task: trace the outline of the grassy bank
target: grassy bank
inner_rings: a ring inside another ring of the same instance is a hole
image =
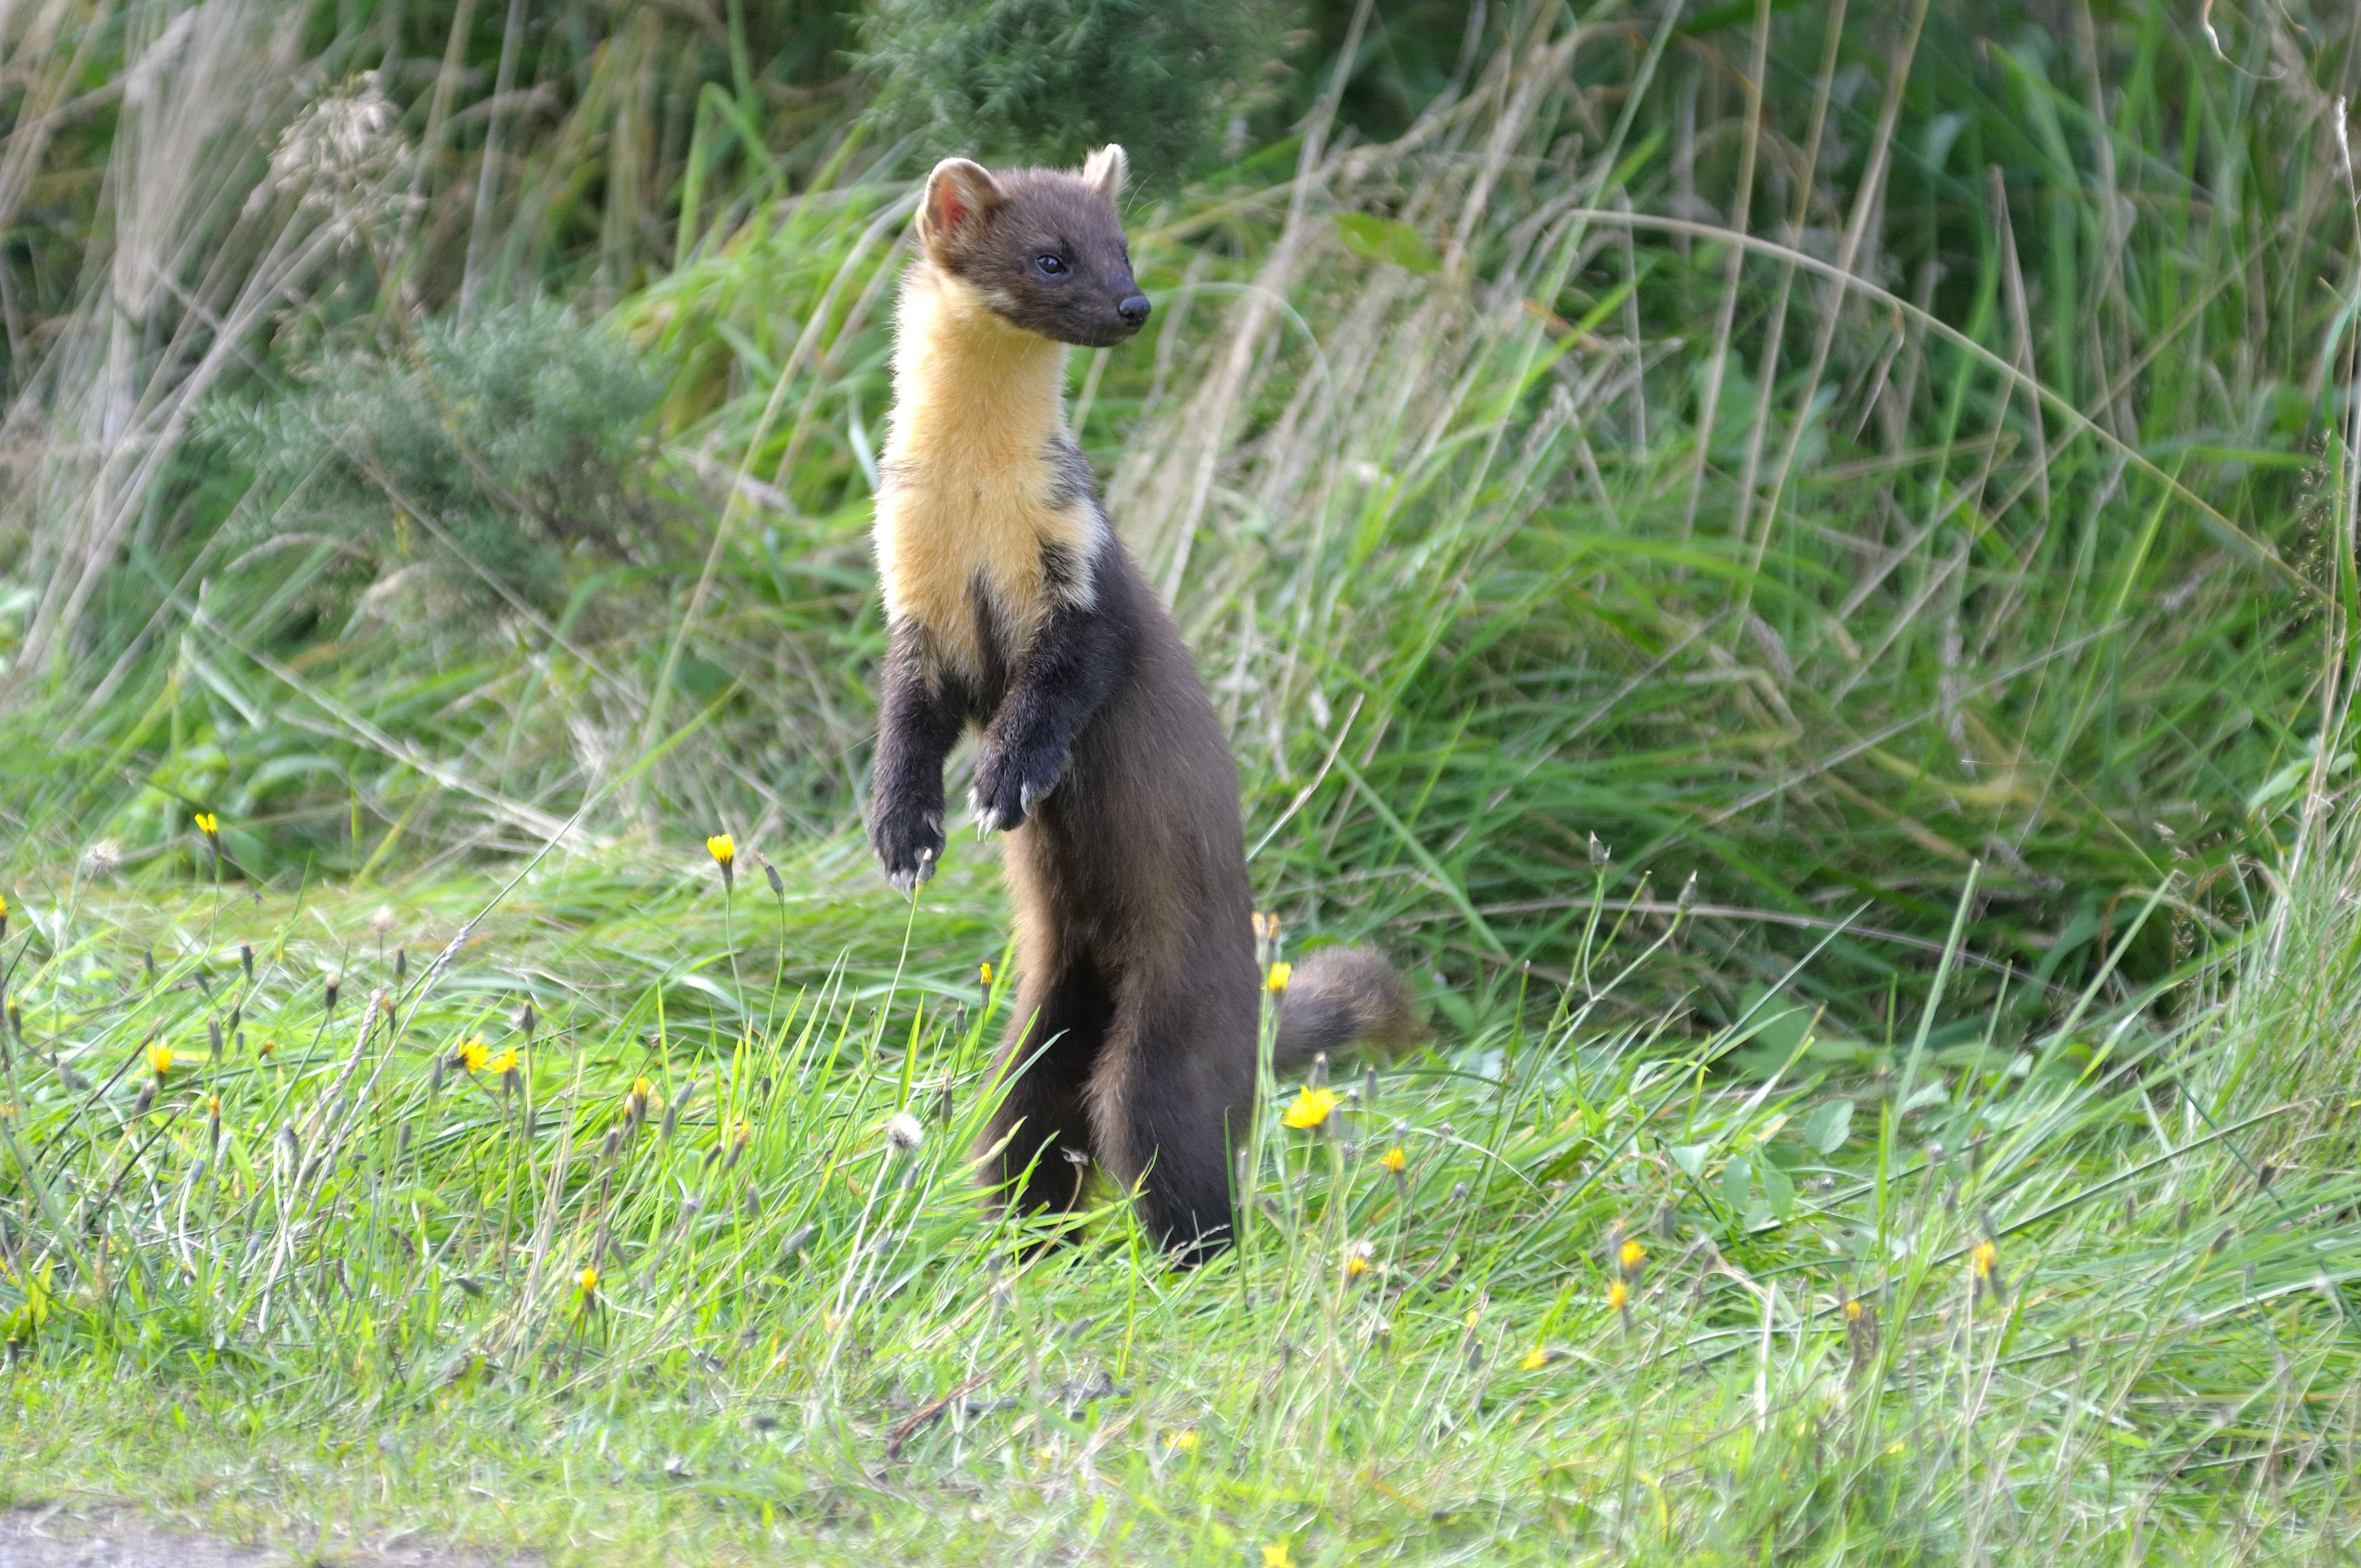
[[[1831,1080],[1792,1015],[1697,1040],[1673,1020],[1605,1025],[1647,943],[1595,898],[1584,984],[1434,1058],[1345,1082],[1321,1127],[1266,1127],[1244,1247],[1196,1274],[1170,1274],[1104,1190],[1075,1245],[1036,1254],[977,1206],[961,1157],[990,1099],[984,1051],[1007,1002],[964,959],[998,959],[992,890],[953,871],[902,930],[845,853],[781,865],[791,896],[687,861],[538,872],[506,894],[454,878],[371,903],[331,892],[291,905],[193,894],[167,909],[88,894],[40,919],[53,959],[11,1057],[18,1296],[5,1442],[15,1497],[97,1487],[216,1527],[349,1548],[414,1529],[491,1546],[568,1544],[579,1561],[843,1559],[1239,1562],[1282,1542],[1295,1563],[1399,1560],[1937,1561],[2070,1552],[2078,1561],[2337,1561],[2351,1544],[2360,1240],[2340,1117],[2315,1120],[2355,939],[2341,872],[2308,883],[2282,962],[2323,978],[2297,993],[2210,974],[2173,1025],[2087,992],[2074,1026],[2027,1042],[1929,1046],[1932,1014],[1905,1017],[1863,1079]],[[1730,1056],[1773,1042],[1781,1064],[1748,1092],[1722,1087]],[[887,1139],[896,1112],[920,1119],[914,1149]]]

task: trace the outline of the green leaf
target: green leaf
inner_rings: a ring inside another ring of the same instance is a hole
[[[1733,1212],[1743,1215],[1752,1190],[1752,1172],[1750,1161],[1742,1157],[1730,1158],[1725,1169],[1723,1184],[1725,1201]]]
[[[1827,1102],[1814,1110],[1802,1127],[1801,1134],[1806,1145],[1822,1156],[1829,1155],[1843,1145],[1849,1136],[1854,1111],[1853,1102],[1840,1097]]]
[[[1440,271],[1441,260],[1422,235],[1408,224],[1360,213],[1336,214],[1334,220],[1341,239],[1348,250],[1369,259],[1390,262],[1415,273],[1429,274]]]
[[[1665,1152],[1676,1167],[1693,1180],[1699,1179],[1709,1145],[1698,1144],[1681,1146],[1666,1146]]]
[[[1792,1179],[1774,1165],[1766,1161],[1761,1172],[1763,1189],[1773,1217],[1784,1223],[1791,1216],[1795,1206],[1795,1190]]]

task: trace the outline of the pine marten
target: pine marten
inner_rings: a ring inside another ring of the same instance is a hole
[[[961,158],[933,169],[915,220],[920,249],[902,285],[894,361],[895,400],[876,503],[875,543],[889,633],[868,828],[887,875],[906,894],[932,874],[944,850],[944,760],[967,727],[980,730],[970,799],[980,829],[1000,830],[1018,934],[1020,990],[1000,1061],[1007,1096],[976,1146],[980,1171],[1002,1197],[1030,1212],[1070,1209],[1082,1184],[1061,1154],[1094,1160],[1132,1193],[1146,1228],[1183,1263],[1226,1243],[1233,1220],[1229,1152],[1246,1134],[1256,1091],[1260,985],[1235,762],[1179,630],[1110,524],[1065,419],[1066,345],[1115,346],[1135,335],[1148,317],[1116,211],[1126,158],[1111,145],[1073,171],[1028,169],[994,174]],[[1296,965],[1281,1012],[1276,1055],[1282,1068],[1355,1044],[1400,1044],[1420,1035],[1403,983],[1381,959],[1364,949],[1327,949]]]

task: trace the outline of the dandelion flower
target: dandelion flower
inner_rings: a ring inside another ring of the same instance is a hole
[[[1621,1278],[1610,1282],[1608,1297],[1609,1305],[1611,1310],[1620,1312],[1628,1310],[1631,1296],[1629,1286]]]
[[[1618,1259],[1620,1266],[1627,1276],[1638,1273],[1645,1258],[1645,1248],[1638,1239],[1627,1239],[1621,1245],[1619,1250]]]
[[[708,837],[705,843],[709,854],[720,870],[727,888],[734,883],[734,865],[736,848],[732,836],[725,833]]]
[[[1975,1274],[1979,1279],[1989,1279],[1992,1276],[1997,1258],[1996,1246],[1990,1239],[1977,1243],[1971,1255]]]
[[[505,1074],[519,1070],[521,1064],[519,1053],[513,1047],[506,1049],[496,1058],[492,1058],[485,1064],[488,1069],[495,1073]]]
[[[979,965],[979,977],[982,987],[988,991],[993,985],[994,979],[994,971],[993,964],[987,960]]]
[[[219,826],[217,815],[208,812],[199,812],[194,815],[193,823],[202,835],[210,842],[217,844],[219,838]]]
[[[906,1112],[895,1113],[885,1124],[884,1132],[889,1147],[895,1153],[908,1153],[919,1147],[924,1138],[924,1126],[916,1116]]]
[[[1290,982],[1292,965],[1286,961],[1275,961],[1269,967],[1268,980],[1268,989],[1273,996],[1283,995]]]
[[[1544,1366],[1549,1357],[1549,1353],[1545,1346],[1536,1345],[1524,1355],[1520,1364],[1521,1368],[1527,1371],[1537,1370]]]
[[[1199,1435],[1194,1431],[1183,1430],[1167,1433],[1163,1441],[1166,1448],[1181,1452],[1192,1451],[1198,1446]]]
[[[1328,1089],[1305,1086],[1282,1114],[1283,1124],[1292,1129],[1306,1130],[1320,1126],[1327,1120],[1338,1101],[1338,1096]]]
[[[149,1056],[149,1064],[156,1077],[160,1080],[169,1074],[174,1063],[174,1054],[169,1045],[159,1043],[152,1047]]]
[[[1388,1148],[1378,1160],[1379,1166],[1389,1173],[1398,1177],[1402,1175],[1406,1169],[1407,1160],[1403,1149],[1398,1145]]]
[[[1281,1541],[1264,1545],[1261,1550],[1263,1568],[1295,1568],[1295,1563],[1290,1553],[1287,1541]]]
[[[481,1036],[478,1036],[464,1041],[455,1054],[460,1066],[471,1075],[483,1071],[489,1059],[489,1053]]]
[[[1861,1319],[1863,1310],[1861,1302],[1856,1299],[1848,1299],[1843,1305],[1843,1315],[1848,1322],[1857,1322]]]
[[[1471,1308],[1465,1315],[1463,1321],[1464,1326],[1471,1331],[1477,1327],[1481,1312],[1477,1309]]]
[[[0,938],[5,938],[8,915],[8,906],[5,894],[0,894]]]
[[[1344,1264],[1344,1272],[1347,1280],[1356,1279],[1372,1270],[1374,1250],[1373,1244],[1363,1241],[1353,1244],[1347,1250]]]
[[[594,1296],[600,1281],[600,1273],[594,1264],[585,1266],[577,1274],[577,1283],[581,1295],[587,1299]]]

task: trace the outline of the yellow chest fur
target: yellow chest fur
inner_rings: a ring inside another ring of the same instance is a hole
[[[1087,569],[1100,524],[1095,508],[1068,484],[1057,456],[1066,444],[1063,346],[1005,323],[961,282],[920,261],[903,286],[895,361],[895,401],[877,502],[875,543],[887,616],[923,627],[955,670],[972,676],[983,664],[975,597],[983,595],[1013,658],[1027,645],[1051,607],[1054,589],[1042,566],[1045,548],[1060,549],[1082,576],[1066,595],[1088,602]]]

